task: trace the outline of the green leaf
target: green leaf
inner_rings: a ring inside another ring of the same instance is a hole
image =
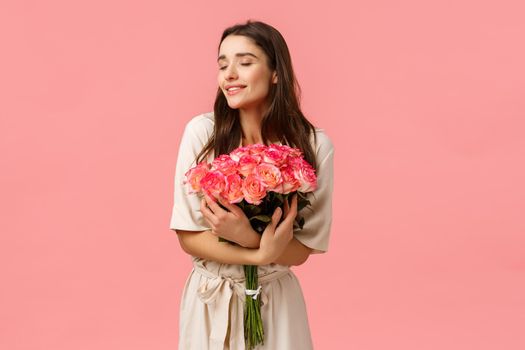
[[[261,221],[267,223],[271,221],[271,217],[270,217],[266,215],[255,215],[257,216],[250,217],[249,220],[253,220],[253,219]]]
[[[297,205],[297,210],[299,211],[306,207],[307,206],[312,204],[307,200],[303,201],[299,201]]]
[[[303,217],[299,216],[296,216],[296,220],[295,218],[293,226],[294,229],[297,228],[302,230],[304,226],[305,221]]]
[[[251,204],[247,204],[245,208],[246,208],[249,214],[251,214],[256,215],[260,213],[262,209],[258,206]]]

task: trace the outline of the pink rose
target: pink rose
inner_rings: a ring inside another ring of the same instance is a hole
[[[249,203],[256,205],[261,204],[262,200],[266,195],[266,189],[264,185],[260,180],[255,174],[250,174],[244,179],[242,189],[244,196],[245,200]]]
[[[231,174],[225,177],[225,188],[222,195],[229,203],[238,203],[242,201],[244,197],[242,189],[243,181],[239,174]]]
[[[267,163],[272,164],[278,167],[282,166],[284,163],[287,157],[287,152],[286,152],[275,146],[280,146],[278,145],[271,145],[270,144],[263,154],[263,161]]]
[[[286,166],[280,169],[283,180],[280,191],[275,191],[284,194],[288,194],[288,193],[297,191],[300,188],[301,184],[295,177],[294,173],[294,169],[290,166]]]
[[[185,179],[183,180],[183,184],[189,184],[189,193],[196,193],[201,191],[201,187],[200,182],[203,177],[208,173],[209,169],[209,164],[203,161],[196,166],[188,170],[185,174]]]
[[[268,146],[261,144],[253,144],[247,146],[251,155],[256,156],[262,157],[265,151]]]
[[[245,155],[239,160],[238,167],[238,172],[244,176],[245,177],[252,173],[259,163],[260,162],[260,158],[250,155]]]
[[[226,184],[225,177],[220,171],[214,170],[209,172],[201,179],[200,183],[202,191],[211,197],[218,198],[224,190]]]
[[[238,164],[228,155],[224,154],[219,156],[214,159],[211,165],[211,170],[218,170],[222,172],[225,176],[232,174],[237,173]]]
[[[303,153],[300,149],[296,148],[293,148],[286,145],[276,145],[278,144],[274,145],[276,149],[284,153],[289,157],[295,158],[296,157],[300,157],[304,154]]]
[[[261,163],[255,168],[255,172],[256,176],[260,179],[262,183],[267,189],[265,190],[273,190],[282,183],[281,173],[278,167],[272,164],[266,163]]]
[[[246,146],[242,147],[239,147],[234,150],[229,154],[231,158],[232,159],[237,162],[239,162],[242,157],[250,154],[249,148]]]
[[[291,163],[294,173],[295,178],[299,181],[301,185],[298,191],[302,192],[306,192],[315,191],[317,187],[317,182],[316,178],[315,171],[312,167],[307,161],[302,158],[295,158]]]

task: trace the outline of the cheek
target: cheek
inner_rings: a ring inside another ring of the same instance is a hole
[[[260,70],[255,70],[251,71],[247,77],[247,81],[248,79],[252,84],[257,85],[261,84],[265,79],[265,73],[264,71],[259,69]]]
[[[263,93],[267,92],[268,88],[267,75],[263,72],[254,72],[254,74],[250,76],[250,84],[253,90]]]

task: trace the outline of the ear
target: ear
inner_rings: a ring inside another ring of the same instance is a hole
[[[276,84],[278,80],[278,77],[276,71],[274,71],[272,75],[272,83]]]

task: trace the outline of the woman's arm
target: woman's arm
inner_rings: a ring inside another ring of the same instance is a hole
[[[298,266],[304,263],[308,258],[311,253],[312,249],[308,247],[303,244],[295,238],[291,239],[282,255],[277,259],[273,262],[281,265]],[[262,236],[253,231],[247,236],[246,244],[240,244],[245,247],[250,248],[258,248]]]
[[[193,231],[176,230],[182,249],[187,253],[194,256],[219,262],[220,263],[246,265],[262,265],[257,254],[261,236],[255,232],[251,238],[250,247],[237,246],[224,242],[219,242],[217,236],[212,234],[210,230],[197,232]],[[298,266],[304,263],[308,258],[311,252],[311,248],[308,248],[295,238],[291,239],[283,253],[273,262],[281,265],[294,266]]]
[[[280,255],[271,262],[289,266],[298,266],[305,263],[312,251],[312,249],[306,246],[294,237],[292,226],[289,225],[290,235],[290,239],[286,244],[286,246]],[[291,220],[295,219],[297,212],[297,195],[295,194],[292,201],[293,205],[292,216],[288,217],[291,209],[287,201],[285,201],[284,208],[286,220],[291,224]],[[253,231],[248,235],[242,234],[246,238],[250,248],[259,248],[262,236]]]
[[[227,242],[219,242],[217,236],[212,234],[211,230],[201,231],[200,232],[179,230],[176,230],[178,236],[180,245],[185,252],[193,256],[215,261],[220,263],[244,265],[260,265],[259,258],[258,249],[247,248],[231,244]]]
[[[286,201],[284,211],[284,220],[278,224],[283,212],[279,207],[273,213],[270,221],[262,235],[257,234],[251,227],[247,230],[237,232],[238,237],[247,237],[245,242],[239,238],[235,241],[240,245],[234,245],[227,242],[220,242],[217,237],[219,233],[215,229],[195,232],[176,229],[182,249],[188,254],[202,258],[228,264],[257,265],[268,264],[273,262],[284,265],[300,265],[305,262],[309,255],[311,250],[293,237],[293,221],[297,213],[297,195],[293,195],[291,209]],[[251,248],[245,247],[241,244],[248,244]],[[200,209],[206,210],[202,203]],[[217,217],[212,219],[216,221]]]
[[[302,265],[308,258],[312,250],[312,249],[304,245],[298,240],[296,238],[292,238],[292,239],[287,246],[285,250],[281,256],[273,262],[281,265],[296,266]]]

